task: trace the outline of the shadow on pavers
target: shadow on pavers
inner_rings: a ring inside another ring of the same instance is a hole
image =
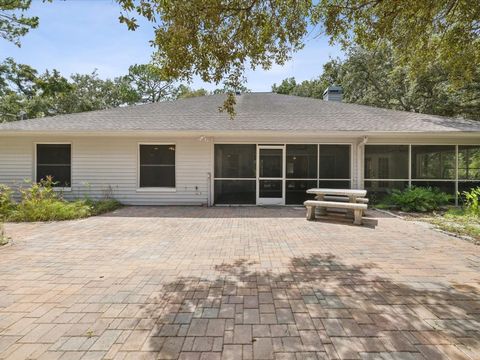
[[[161,291],[150,297],[143,309],[144,315],[155,320],[155,327],[148,341],[149,350],[158,352],[158,358],[177,359],[184,351],[195,357],[195,352],[223,352],[227,357],[253,351],[258,358],[272,358],[284,352],[293,352],[313,358],[359,358],[364,355],[370,358],[390,358],[390,354],[410,359],[460,359],[477,358],[480,353],[480,294],[478,288],[464,284],[449,286],[425,283],[418,285],[394,282],[375,273],[377,269],[373,264],[355,265],[345,264],[331,255],[313,255],[309,257],[292,259],[288,268],[277,273],[254,270],[260,268],[257,264],[244,260],[216,266],[214,278],[195,277],[180,277],[162,287]],[[266,324],[272,326],[252,328],[244,324]]]

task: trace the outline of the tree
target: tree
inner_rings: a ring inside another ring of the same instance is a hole
[[[0,0],[0,37],[15,44],[15,45],[20,46],[20,38],[28,33],[30,29],[33,29],[37,27],[39,23],[38,17],[28,17],[21,13],[30,8],[31,0]]]
[[[136,64],[129,67],[129,72],[128,76],[133,86],[139,95],[142,102],[157,102],[165,99],[171,96],[173,92],[173,81],[165,77],[161,69],[151,64]]]
[[[17,64],[13,59],[7,58],[0,66],[0,121],[12,121],[16,120],[102,109],[138,103],[141,98],[132,85],[129,76],[118,77],[112,80],[106,80],[100,79],[95,71],[90,74],[74,74],[68,79],[62,76],[57,70],[47,71],[39,75],[36,70],[25,64]]]
[[[189,87],[185,85],[181,84],[176,90],[175,93],[175,97],[176,99],[189,98],[203,96],[209,95],[209,92],[205,89],[201,88],[196,90]]]
[[[323,92],[328,85],[337,84],[342,86],[344,90],[344,101],[354,103],[393,109],[448,116],[458,116],[480,120],[480,66],[473,76],[472,80],[463,86],[459,86],[450,78],[448,70],[439,64],[432,64],[420,73],[413,75],[409,68],[398,61],[391,47],[384,45],[373,51],[357,47],[350,48],[344,61],[333,60],[325,64],[323,74],[318,78],[298,84],[294,78],[285,79],[279,86],[272,86],[272,91],[279,93],[318,98],[322,98]]]
[[[133,30],[139,25],[129,13],[135,12],[156,24],[153,42],[157,49],[155,59],[167,78],[190,80],[195,74],[207,82],[220,83],[224,78],[233,84],[241,83],[247,67],[269,69],[273,63],[282,65],[290,58],[292,53],[302,48],[310,26],[314,29],[319,28],[335,42],[339,42],[345,47],[356,44],[368,50],[374,50],[380,41],[386,41],[391,45],[396,57],[413,72],[422,72],[435,62],[446,69],[449,76],[458,86],[462,86],[472,79],[480,62],[480,2],[463,0],[318,0],[217,0],[213,1],[197,0],[186,1],[164,0],[116,0],[127,13],[121,14],[120,20]]]

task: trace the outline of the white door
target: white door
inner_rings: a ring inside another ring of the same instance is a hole
[[[257,158],[257,205],[285,205],[285,200],[285,146],[271,145],[258,145]]]

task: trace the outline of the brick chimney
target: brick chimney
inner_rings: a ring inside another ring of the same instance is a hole
[[[333,101],[342,102],[343,96],[343,90],[341,86],[331,85],[333,86],[330,86],[324,91],[323,96],[323,100],[328,101]]]

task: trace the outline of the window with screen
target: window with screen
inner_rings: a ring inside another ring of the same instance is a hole
[[[256,144],[215,144],[214,149],[214,188],[215,198],[214,200],[216,204],[255,204],[256,200]]]
[[[175,188],[176,183],[175,174],[175,145],[159,145],[141,144],[139,147],[139,188]]]
[[[54,183],[54,187],[71,187],[71,144],[36,144],[36,181],[38,182],[49,177],[51,177]]]

